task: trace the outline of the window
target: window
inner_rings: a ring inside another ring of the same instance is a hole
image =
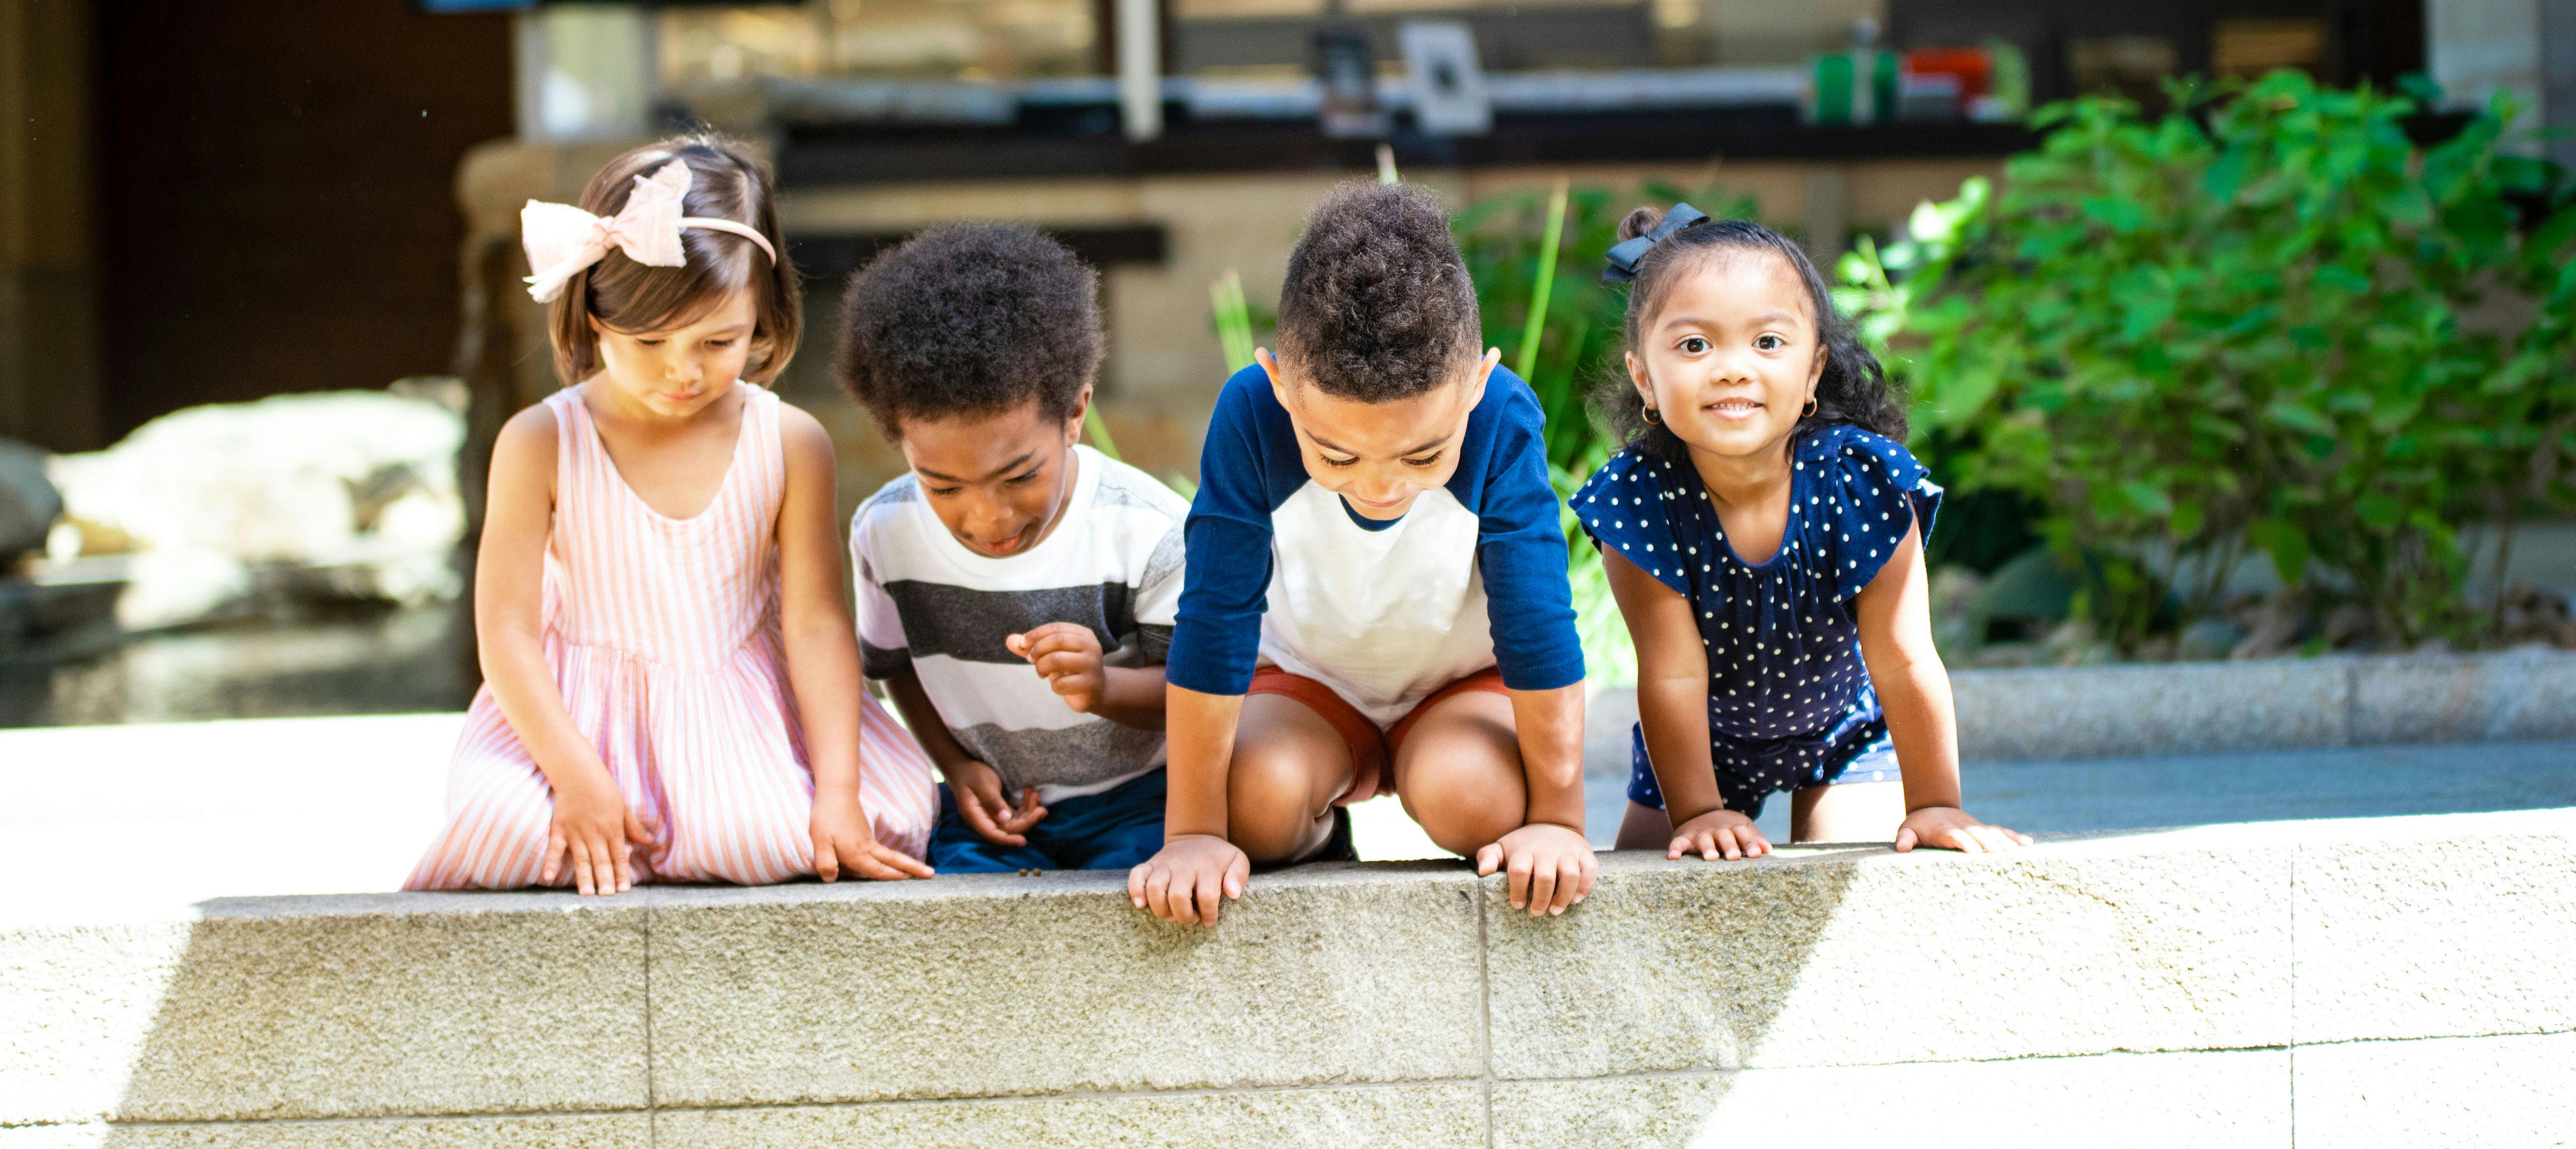
[[[1026,79],[1091,74],[1096,66],[1093,0],[812,0],[808,3],[716,8],[682,7],[662,10],[659,29],[662,81],[678,87],[763,77],[982,80]]]

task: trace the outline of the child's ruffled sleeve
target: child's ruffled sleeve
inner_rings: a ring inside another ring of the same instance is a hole
[[[1616,553],[1685,597],[1693,593],[1683,561],[1684,545],[1673,524],[1675,518],[1667,504],[1684,485],[1665,481],[1666,463],[1644,457],[1631,448],[1614,454],[1574,495],[1568,505],[1594,543],[1606,553]]]
[[[1801,461],[1822,467],[1815,492],[1828,501],[1816,519],[1818,551],[1830,557],[1836,601],[1849,601],[1871,582],[1894,555],[1910,527],[1920,520],[1922,537],[1927,543],[1944,489],[1932,482],[1927,470],[1903,445],[1873,433],[1846,426],[1833,428],[1814,456]]]

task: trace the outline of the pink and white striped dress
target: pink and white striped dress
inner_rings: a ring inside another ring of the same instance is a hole
[[[627,801],[654,838],[636,857],[637,880],[767,884],[813,873],[810,822],[813,782],[783,656],[776,526],[786,483],[775,394],[737,382],[745,402],[732,462],[712,503],[694,518],[674,519],[652,510],[617,473],[576,388],[548,397],[558,431],[555,504],[543,578],[544,651],[571,719],[594,743]],[[551,788],[507,722],[488,683],[475,696],[451,768],[448,823],[405,883],[407,889],[518,888],[537,883],[551,821]],[[911,737],[872,699],[862,696],[861,799],[880,841],[919,858],[937,814],[932,767]],[[557,884],[573,884],[566,864]]]

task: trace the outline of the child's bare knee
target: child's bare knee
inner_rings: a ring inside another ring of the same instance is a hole
[[[1415,819],[1440,849],[1471,858],[1476,851],[1520,827],[1523,814],[1517,803],[1508,811],[1496,803],[1464,803],[1429,809]]]
[[[1314,768],[1295,754],[1260,748],[1247,748],[1238,754],[1229,773],[1229,838],[1256,862],[1286,861],[1310,846],[1321,812],[1315,795]]]
[[[1465,857],[1522,825],[1526,812],[1526,799],[1517,779],[1499,780],[1480,772],[1435,767],[1418,770],[1418,777],[1408,777],[1402,791],[1404,808],[1437,846]]]

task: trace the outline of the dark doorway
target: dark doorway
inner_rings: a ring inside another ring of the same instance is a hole
[[[507,15],[423,15],[405,0],[120,0],[99,5],[98,142],[105,290],[106,430],[113,437],[174,408],[298,391],[380,387],[400,376],[449,372],[458,329],[458,249],[464,225],[451,191],[458,163],[471,145],[513,133],[511,29]]]

